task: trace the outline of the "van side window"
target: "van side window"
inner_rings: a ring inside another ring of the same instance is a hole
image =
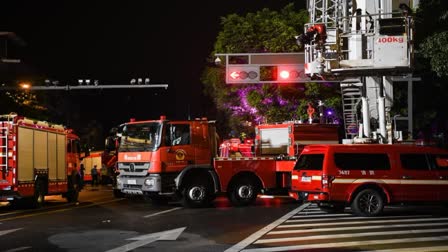
[[[390,170],[390,162],[387,154],[377,154],[355,153],[334,153],[334,159],[335,163],[338,168],[344,170]]]
[[[413,170],[428,170],[430,169],[428,161],[426,157],[426,154],[400,154],[400,159],[402,166],[404,169]]]
[[[324,155],[322,154],[308,154],[304,155],[301,155],[295,165],[294,170],[322,170],[323,165]]]
[[[432,155],[432,159],[434,160],[435,165],[435,169],[444,171],[448,171],[448,155]]]

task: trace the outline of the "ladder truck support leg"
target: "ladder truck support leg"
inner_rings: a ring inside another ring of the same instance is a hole
[[[379,89],[378,106],[379,128],[380,126],[381,141],[385,142],[387,138],[386,126],[385,113],[385,102],[384,91],[383,78],[381,78],[381,80],[379,84]]]
[[[370,118],[368,104],[366,88],[366,83],[365,78],[361,78],[363,79],[362,82],[363,86],[362,87],[362,100],[361,98],[362,104],[362,113],[363,129],[364,137],[370,137],[371,130],[370,127]]]

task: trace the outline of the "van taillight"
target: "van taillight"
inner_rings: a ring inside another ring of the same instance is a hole
[[[332,183],[332,182],[335,178],[334,176],[324,175],[322,177],[321,183],[322,181],[322,188],[330,188]]]

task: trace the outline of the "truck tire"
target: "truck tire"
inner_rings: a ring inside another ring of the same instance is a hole
[[[382,213],[384,206],[384,199],[380,193],[376,190],[372,189],[364,189],[357,194],[351,204],[351,208],[354,213],[359,216],[370,217],[376,216]]]
[[[258,185],[256,183],[253,179],[246,177],[237,180],[231,187],[228,195],[230,200],[234,206],[246,206],[251,204],[255,201],[259,191]]]
[[[186,183],[188,184],[183,188],[181,198],[181,204],[186,207],[194,208],[205,207],[211,204],[213,198],[211,188],[209,184],[206,180],[196,179]]]
[[[35,184],[35,189],[34,194],[31,198],[31,206],[34,208],[42,208],[45,202],[45,191],[44,184],[43,180],[37,180]]]

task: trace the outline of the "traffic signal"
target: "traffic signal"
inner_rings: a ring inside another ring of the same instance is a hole
[[[259,83],[293,83],[304,82],[309,81],[304,72],[304,64],[287,64],[265,65],[246,64],[244,65],[231,65],[227,66],[226,77],[226,83],[231,84]]]
[[[277,81],[280,83],[285,82],[283,83],[294,82],[301,82],[307,80],[307,76],[306,78],[304,71],[304,68],[302,64],[296,64],[292,65],[277,65]]]
[[[228,66],[227,70],[226,81],[228,83],[259,83],[260,81],[260,70],[259,66],[236,65],[235,65],[231,65],[233,66]]]

